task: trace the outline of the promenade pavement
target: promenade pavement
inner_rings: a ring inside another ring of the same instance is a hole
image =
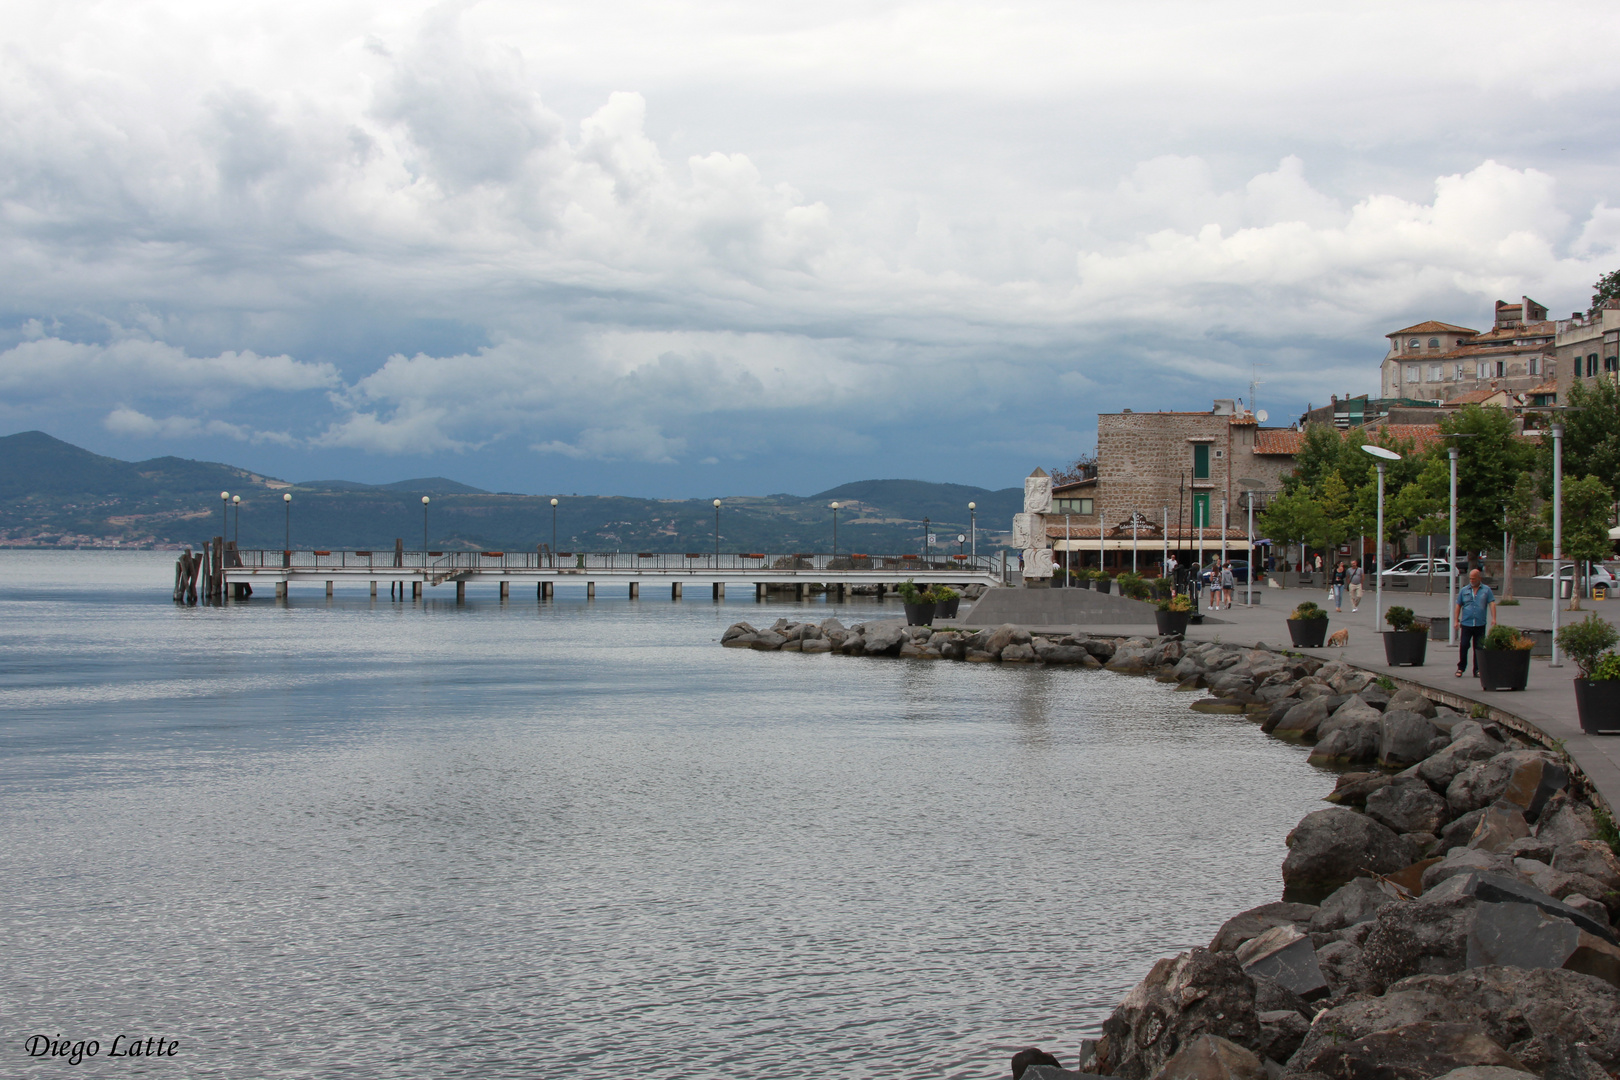
[[[1349,629],[1349,644],[1344,648],[1297,650],[1326,659],[1335,659],[1431,690],[1465,710],[1476,702],[1521,717],[1564,744],[1610,810],[1620,805],[1620,735],[1592,736],[1580,731],[1572,682],[1578,673],[1572,662],[1554,669],[1546,658],[1532,659],[1527,689],[1522,692],[1486,692],[1474,676],[1454,677],[1458,649],[1444,641],[1430,641],[1424,667],[1387,667],[1379,631],[1388,628],[1374,623],[1374,595],[1365,595],[1359,611],[1352,613],[1347,596],[1342,612],[1335,612],[1324,588],[1265,589],[1262,603],[1245,608],[1240,586],[1235,607],[1209,613],[1221,622],[1189,627],[1187,638],[1197,640],[1291,647],[1285,619],[1296,603],[1309,598],[1325,608],[1330,616],[1329,632]],[[1498,622],[1528,629],[1550,629],[1552,621],[1551,599],[1535,598],[1498,609]],[[1431,597],[1420,588],[1384,591],[1384,607],[1396,604],[1409,607],[1418,615],[1445,615],[1448,601],[1442,587]],[[1620,625],[1620,601],[1586,601],[1582,607]],[[1561,601],[1560,626],[1585,617],[1586,611],[1568,612],[1568,601]]]

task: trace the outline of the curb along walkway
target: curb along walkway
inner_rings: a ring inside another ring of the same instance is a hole
[[[1620,803],[1620,735],[1590,736],[1580,730],[1572,681],[1579,672],[1567,659],[1562,668],[1552,668],[1546,658],[1532,659],[1527,689],[1522,692],[1485,692],[1473,675],[1454,677],[1458,649],[1444,641],[1429,641],[1424,667],[1387,667],[1379,631],[1388,627],[1374,625],[1374,597],[1367,594],[1358,612],[1352,613],[1347,602],[1342,612],[1334,612],[1322,589],[1264,589],[1264,603],[1246,609],[1240,586],[1235,606],[1212,614],[1224,624],[1189,627],[1188,640],[1246,644],[1261,642],[1273,647],[1292,649],[1285,619],[1299,601],[1312,600],[1326,608],[1330,617],[1329,633],[1348,628],[1350,639],[1347,648],[1294,650],[1326,660],[1338,660],[1421,689],[1466,711],[1476,702],[1492,710],[1494,720],[1525,730],[1513,721],[1520,718],[1551,740],[1559,740],[1594,787],[1594,799],[1612,812]],[[1499,623],[1542,629],[1551,625],[1551,600],[1530,598],[1517,607],[1498,607]],[[1385,589],[1385,607],[1397,604],[1411,608],[1419,615],[1442,615],[1448,606],[1444,592],[1434,597]],[[1584,618],[1589,610],[1620,625],[1620,602],[1583,602],[1583,612],[1560,612],[1561,625]],[[1110,627],[1097,627],[1096,634],[1109,634]]]

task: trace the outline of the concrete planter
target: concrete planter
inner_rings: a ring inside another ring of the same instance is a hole
[[[1386,656],[1386,663],[1390,666],[1422,666],[1426,658],[1426,649],[1430,631],[1418,629],[1403,631],[1391,631],[1381,632]]]
[[[908,625],[917,626],[927,626],[931,624],[936,614],[936,604],[930,603],[905,603],[904,607]]]
[[[1588,734],[1620,734],[1620,680],[1595,680],[1578,678],[1573,681],[1581,729]]]
[[[1526,687],[1531,656],[1530,650],[1510,649],[1497,650],[1481,648],[1477,651],[1482,690],[1523,691]]]
[[[1113,584],[1112,579],[1096,579],[1094,582],[1094,589],[1105,594],[1111,593]]]
[[[936,607],[935,617],[943,619],[954,619],[957,615],[961,597],[953,597],[941,602],[937,602]]]
[[[1178,634],[1184,634],[1189,624],[1192,612],[1156,611],[1155,618],[1159,635]]]
[[[1330,619],[1323,617],[1319,619],[1305,620],[1288,619],[1287,623],[1293,646],[1297,648],[1321,648],[1324,644]]]

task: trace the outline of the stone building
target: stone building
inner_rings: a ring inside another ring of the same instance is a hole
[[[1256,492],[1280,491],[1282,477],[1292,469],[1302,433],[1293,428],[1262,428],[1248,410],[1239,408],[1234,400],[1222,399],[1203,412],[1123,412],[1098,415],[1097,476],[1055,487],[1047,527],[1058,551],[1082,553],[1075,565],[1097,565],[1101,555],[1107,565],[1119,565],[1120,553],[1136,548],[1139,568],[1157,567],[1166,543],[1184,562],[1202,545],[1206,553],[1220,548],[1223,503],[1228,515],[1227,548],[1240,556],[1246,532],[1242,480],[1257,482]]]
[[[1569,388],[1577,381],[1594,381],[1601,378],[1614,382],[1620,377],[1620,301],[1611,301],[1602,308],[1588,315],[1576,312],[1567,320],[1558,320],[1556,324],[1555,353],[1556,359],[1556,401],[1566,402]]]
[[[1518,304],[1497,301],[1492,329],[1483,333],[1473,329],[1430,320],[1387,334],[1390,344],[1382,364],[1381,391],[1383,397],[1423,400],[1441,404],[1485,387],[1523,396],[1554,376],[1556,324],[1548,320],[1546,307],[1524,296]]]

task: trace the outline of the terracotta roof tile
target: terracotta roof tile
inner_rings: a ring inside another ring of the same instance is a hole
[[[1411,334],[1418,334],[1442,332],[1475,335],[1478,331],[1466,327],[1430,320],[1384,335],[1388,337],[1393,337]]]
[[[1304,432],[1295,429],[1273,428],[1261,428],[1256,431],[1253,453],[1261,455],[1292,455],[1297,453],[1303,442]]]
[[[1524,392],[1526,395],[1538,395],[1555,394],[1557,390],[1557,384],[1556,380],[1548,380]]]
[[[1420,451],[1441,440],[1439,424],[1383,424],[1371,425],[1365,429],[1370,434],[1386,435],[1398,442],[1411,441],[1415,449]]]

